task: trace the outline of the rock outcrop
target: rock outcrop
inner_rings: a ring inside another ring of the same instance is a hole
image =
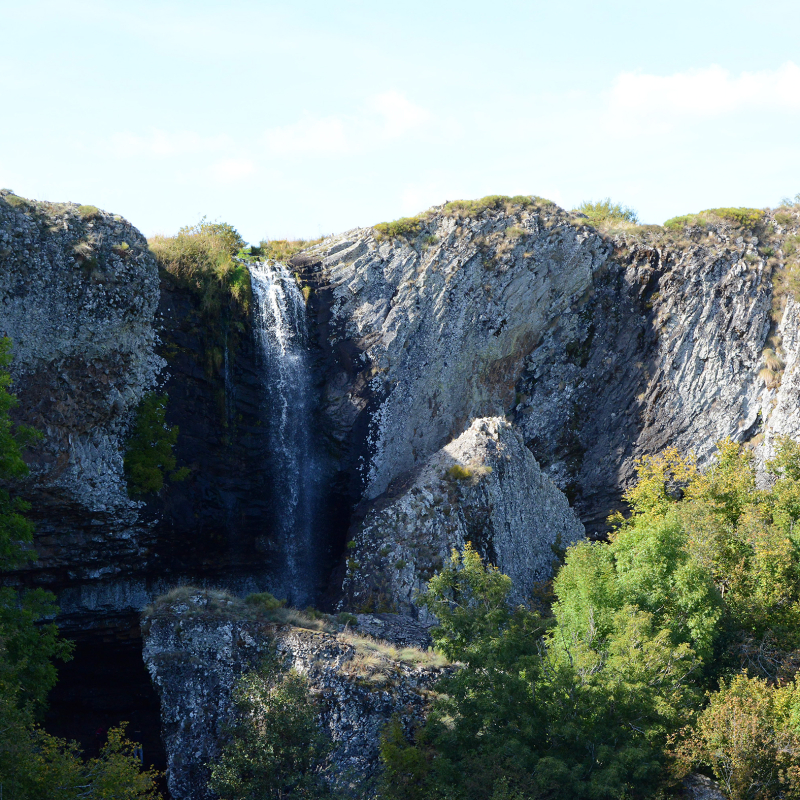
[[[253,608],[218,592],[182,590],[157,601],[144,617],[144,659],[161,698],[163,736],[168,760],[167,780],[173,800],[200,800],[213,797],[206,787],[213,761],[219,756],[225,726],[231,719],[231,693],[238,676],[257,667],[268,650],[275,649],[285,663],[307,677],[311,693],[318,698],[320,725],[329,733],[334,745],[325,770],[326,779],[347,796],[368,797],[379,767],[378,745],[382,728],[395,713],[406,728],[420,723],[424,717],[431,689],[443,670],[439,658],[419,650],[399,649],[353,633],[294,614],[295,625],[272,622],[253,612]]]
[[[321,343],[330,353],[325,399],[332,435],[360,488],[352,494],[371,500],[379,497],[396,477],[416,467],[481,416],[508,415],[542,467],[574,504],[591,536],[604,533],[607,514],[621,506],[621,493],[634,479],[636,459],[671,444],[695,452],[704,464],[722,437],[748,442],[764,431],[794,430],[798,393],[792,382],[797,349],[793,303],[782,306],[778,282],[799,223],[795,211],[788,222],[767,211],[754,231],[721,217],[677,230],[646,226],[600,236],[580,215],[566,213],[549,203],[508,203],[479,208],[469,216],[449,205],[433,209],[395,236],[364,228],[328,240],[295,258],[295,265],[316,282]],[[783,332],[782,351],[787,366],[780,398],[773,381],[761,375],[768,335]]]
[[[31,475],[23,491],[32,502],[32,517],[37,527],[38,565],[18,578],[43,583],[93,583],[125,563],[142,559],[152,532],[139,513],[140,504],[129,499],[123,472],[123,438],[136,405],[153,386],[164,361],[155,354],[154,319],[159,298],[157,267],[143,236],[121,217],[107,214],[93,207],[26,201],[4,190],[0,195],[0,334],[11,337],[13,389],[20,399],[18,418],[39,430],[44,437],[30,452]]]
[[[536,584],[551,577],[556,551],[584,537],[584,529],[562,492],[542,472],[517,431],[505,420],[498,418],[476,419],[466,431],[431,457],[404,480],[399,478],[384,497],[367,507],[363,520],[358,523],[348,546],[347,573],[343,583],[343,608],[391,608],[413,616],[419,612],[414,599],[455,548],[461,550],[468,541],[489,561],[514,580],[514,600],[529,598]]]

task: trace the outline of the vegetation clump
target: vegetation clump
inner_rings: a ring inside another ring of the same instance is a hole
[[[762,223],[764,219],[764,213],[761,209],[743,208],[731,208],[710,209],[693,214],[684,215],[671,218],[664,223],[665,228],[675,231],[679,231],[687,227],[706,226],[720,220],[726,221],[738,227],[746,229],[753,229]]]
[[[446,203],[443,209],[444,215],[460,217],[471,217],[478,216],[488,210],[503,210],[509,213],[523,209],[537,204],[537,200],[534,196],[520,195],[511,197],[502,195],[491,195],[475,200],[457,200]]]
[[[195,225],[182,227],[176,236],[155,236],[147,241],[161,270],[180,285],[188,288],[200,295],[203,312],[214,318],[225,312],[235,315],[247,316],[251,301],[251,291],[249,273],[245,264],[235,259],[246,243],[233,226],[222,222],[210,222],[203,218]]]
[[[632,515],[614,517],[610,543],[581,542],[568,548],[553,584],[554,600],[549,611],[508,604],[511,580],[483,562],[471,546],[454,553],[442,571],[432,579],[419,602],[441,622],[432,632],[437,650],[462,666],[441,678],[430,717],[409,739],[396,720],[385,728],[380,746],[384,768],[382,798],[431,800],[621,798],[644,799],[674,795],[687,772],[701,770],[714,777],[731,800],[800,796],[800,629],[800,444],[779,439],[774,459],[767,464],[772,486],[758,488],[752,451],[729,441],[720,442],[716,462],[704,472],[673,448],[639,463],[638,483],[626,495]]]
[[[177,468],[177,459],[173,452],[179,432],[178,426],[169,426],[166,422],[166,413],[168,398],[166,394],[148,393],[142,400],[137,410],[132,432],[128,440],[124,460],[124,467],[128,482],[129,492],[132,496],[146,494],[156,494],[162,490],[167,479],[171,481],[182,481],[191,473],[188,467]]]
[[[619,203],[613,203],[609,197],[598,201],[585,201],[572,211],[585,215],[589,220],[590,224],[596,227],[617,223],[628,223],[632,225],[638,225],[638,215],[634,210]]]
[[[223,800],[306,798],[330,797],[331,791],[320,773],[325,757],[331,748],[331,742],[317,723],[317,708],[310,695],[308,680],[293,669],[285,670],[279,658],[273,651],[258,668],[242,676],[234,687],[233,700],[236,716],[233,724],[229,726],[220,757],[213,767],[208,787]]]
[[[459,464],[454,464],[446,470],[446,476],[454,480],[463,481],[468,480],[473,477],[473,472],[469,468]]]
[[[77,210],[78,213],[84,221],[90,221],[100,216],[102,212],[95,205],[80,205]]]
[[[239,255],[259,259],[272,260],[285,263],[298,253],[321,242],[322,238],[308,240],[304,239],[288,240],[289,239],[263,240],[258,245],[243,249]]]

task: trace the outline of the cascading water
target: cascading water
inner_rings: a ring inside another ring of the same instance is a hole
[[[313,410],[313,388],[307,349],[306,311],[304,298],[294,278],[282,263],[265,262],[251,266],[250,271],[254,302],[254,325],[263,360],[262,366],[267,399],[267,409],[271,446],[271,479],[275,502],[276,531],[283,556],[280,574],[273,592],[289,599],[293,605],[302,606],[314,599],[316,563],[312,526],[319,476],[310,427]]]

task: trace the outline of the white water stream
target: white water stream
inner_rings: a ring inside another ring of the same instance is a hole
[[[263,361],[262,372],[267,398],[267,421],[270,426],[270,453],[272,490],[275,498],[275,529],[284,559],[275,589],[293,605],[301,607],[313,599],[316,555],[313,550],[312,525],[318,474],[310,427],[313,409],[313,387],[308,357],[305,301],[296,281],[284,264],[274,262],[264,262],[250,267],[251,283],[254,301],[254,326]]]

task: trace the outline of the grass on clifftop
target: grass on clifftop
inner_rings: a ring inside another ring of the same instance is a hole
[[[705,226],[723,220],[742,228],[751,229],[760,224],[764,218],[764,211],[759,209],[729,207],[731,208],[718,208],[705,210],[694,214],[690,214],[673,217],[664,223],[664,227],[671,230],[678,231],[686,227]]]
[[[491,195],[475,200],[458,200],[447,202],[439,209],[431,209],[412,217],[405,217],[389,222],[378,223],[373,228],[377,239],[402,237],[409,239],[414,238],[422,233],[426,223],[440,213],[444,216],[460,218],[479,216],[487,210],[502,210],[509,214],[531,206],[543,206],[554,205],[550,200],[536,196],[519,195],[517,196]]]
[[[335,615],[326,614],[311,607],[301,610],[285,606],[287,601],[277,599],[268,592],[254,593],[241,600],[224,590],[199,588],[192,586],[179,586],[156,598],[143,611],[143,625],[146,629],[152,619],[179,615],[192,618],[215,618],[269,622],[329,634],[342,643],[354,647],[353,666],[344,671],[357,675],[362,668],[372,674],[374,667],[383,670],[390,661],[413,666],[441,667],[449,663],[446,658],[435,652],[410,646],[400,647],[351,630],[358,623],[355,615],[345,612]]]
[[[237,262],[234,258],[244,246],[245,242],[233,226],[220,222],[209,222],[204,218],[195,225],[182,227],[175,236],[155,236],[147,241],[162,271],[171,276],[178,284],[189,288],[201,296],[203,311],[210,316],[218,316],[224,309],[241,316],[248,313],[251,301],[251,291],[249,273],[245,265]]]

